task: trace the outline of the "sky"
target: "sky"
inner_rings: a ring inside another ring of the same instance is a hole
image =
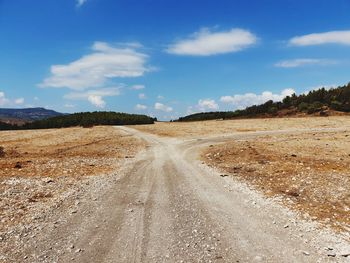
[[[255,104],[259,104],[271,99],[277,101],[293,93],[299,94],[321,87],[329,88],[350,82],[350,0],[344,0],[135,0],[0,0],[0,108],[44,107],[65,113],[102,110],[146,114],[168,121],[194,112],[239,109]]]

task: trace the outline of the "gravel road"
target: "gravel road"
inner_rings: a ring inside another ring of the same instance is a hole
[[[102,185],[90,186],[89,194],[82,196],[76,211],[59,212],[57,216],[58,223],[53,227],[46,227],[35,240],[35,244],[28,245],[27,255],[23,262],[350,262],[350,256],[346,257],[350,250],[349,237],[339,235],[325,229],[321,230],[316,223],[299,219],[297,215],[283,207],[275,200],[267,199],[246,185],[230,177],[223,177],[216,171],[209,168],[197,160],[198,150],[205,145],[234,138],[239,139],[241,135],[203,139],[182,140],[171,138],[162,138],[125,127],[118,127],[126,133],[142,138],[148,143],[147,149],[128,162],[119,174]],[[256,136],[260,133],[250,133],[250,136]]]

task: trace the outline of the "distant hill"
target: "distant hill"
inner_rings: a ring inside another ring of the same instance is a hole
[[[116,112],[80,112],[82,113],[77,113],[57,116],[45,119],[38,120],[26,123],[23,125],[13,125],[6,123],[0,122],[0,130],[9,130],[42,129],[59,128],[80,126],[85,127],[91,127],[97,125],[126,125],[149,124],[153,124],[157,119],[145,115],[133,114],[122,113]]]
[[[34,108],[14,109],[0,108],[0,121],[7,123],[16,124],[22,124],[26,122],[30,122],[34,121],[41,120],[53,117],[60,116],[64,115],[64,114],[51,110],[50,110],[43,108]]]
[[[327,89],[323,88],[311,91],[307,94],[287,96],[280,102],[267,101],[266,103],[259,105],[254,105],[241,110],[222,112],[205,112],[193,114],[179,118],[178,121],[195,121],[219,119],[248,118],[265,117],[305,116],[306,115],[326,116],[344,114],[350,113],[350,82],[349,84],[335,88]]]

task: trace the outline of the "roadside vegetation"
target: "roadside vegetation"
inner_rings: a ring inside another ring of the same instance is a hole
[[[248,118],[261,117],[280,117],[298,115],[306,115],[310,114],[322,116],[327,116],[335,112],[350,113],[350,82],[346,85],[328,89],[323,88],[311,91],[307,94],[287,96],[280,102],[274,102],[270,100],[263,104],[250,106],[245,109],[241,110],[222,112],[208,112],[198,113],[179,118],[178,121],[195,121],[219,119]]]
[[[153,124],[157,119],[144,115],[132,114],[112,112],[84,112],[82,113],[77,113],[66,115],[58,116],[42,120],[27,123],[23,125],[19,125],[3,123],[0,122],[0,130],[15,130],[38,129],[62,128],[67,127],[75,127],[79,126],[84,127],[90,127],[100,125],[128,125],[149,124]]]

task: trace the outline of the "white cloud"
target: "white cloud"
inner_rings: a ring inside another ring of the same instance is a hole
[[[303,58],[299,58],[301,59],[297,59],[287,60],[281,61],[275,64],[275,67],[287,68],[291,68],[300,67],[311,65],[323,65],[321,66],[329,65],[333,65],[337,63],[337,62],[333,60],[323,59],[317,59]]]
[[[130,89],[135,90],[140,90],[145,89],[145,86],[143,85],[134,85],[130,87]]]
[[[14,102],[16,105],[20,105],[24,103],[24,98],[18,98],[17,99],[16,98]]]
[[[65,99],[76,100],[86,100],[90,102],[93,105],[99,108],[103,108],[106,106],[106,102],[104,101],[104,97],[108,97],[121,95],[120,94],[120,88],[118,87],[113,87],[109,88],[105,88],[97,90],[92,90],[80,92],[75,92],[69,93],[64,96]]]
[[[332,88],[335,88],[340,86],[342,85],[336,84],[330,84],[326,85],[320,85],[307,88],[302,94],[303,94],[307,95],[310,91],[322,89],[320,88],[326,88],[324,89],[328,90]]]
[[[161,100],[165,98],[163,97],[165,96],[159,95],[158,94],[157,99]]]
[[[14,99],[13,100],[8,98],[7,97],[5,93],[5,92],[0,91],[0,106],[16,106],[24,104],[24,98],[20,98]]]
[[[257,37],[249,31],[237,28],[234,28],[228,31],[216,32],[212,32],[207,28],[203,28],[198,32],[194,33],[190,38],[182,40],[170,45],[165,51],[171,54],[182,55],[205,56],[228,53],[240,51],[256,43],[257,41]]]
[[[301,36],[296,36],[289,40],[289,44],[291,45],[298,46],[309,46],[313,45],[332,44],[337,44],[350,45],[350,30],[346,31],[333,31],[321,33],[314,33]]]
[[[146,99],[146,95],[143,93],[139,93],[141,94],[138,94],[139,99]]]
[[[289,96],[296,92],[295,91],[294,89],[283,89],[280,94],[275,94],[269,91],[264,91],[263,93],[259,94],[252,93],[248,93],[240,95],[241,94],[230,96],[222,96],[220,99],[221,102],[233,105],[234,107],[239,109],[243,109],[249,106],[256,105],[258,105],[266,102],[269,100],[277,101],[281,101],[287,96]]]
[[[155,109],[160,111],[169,112],[173,111],[173,108],[164,104],[158,102],[156,103],[155,103],[154,107]]]
[[[82,5],[86,3],[87,0],[76,0],[76,3],[77,7],[81,7]]]
[[[10,102],[11,101],[7,98],[6,97],[5,93],[0,91],[0,106],[5,106],[9,104]]]
[[[195,110],[193,106],[190,106],[188,107],[186,113],[187,111],[187,115],[190,115],[198,112],[199,111]]]
[[[33,99],[35,100],[33,101],[39,101],[39,99],[36,95]]]
[[[219,108],[218,104],[212,99],[201,99],[198,101],[197,108],[201,111],[214,110],[218,110]]]
[[[341,86],[340,84],[330,84],[326,85],[321,85],[315,86],[310,88],[309,90],[317,90],[322,88],[326,88],[324,89],[328,90],[332,88],[335,88]]]
[[[74,108],[75,106],[75,105],[67,103],[67,104],[64,105],[65,108]]]
[[[91,90],[83,92],[76,92],[68,93],[68,94],[64,96],[64,98],[69,99],[83,99],[90,95],[94,95],[103,97],[110,96],[116,96],[120,95],[120,88],[118,87],[112,87],[108,88],[105,88],[97,90]]]
[[[104,42],[95,42],[92,47],[93,53],[84,56],[77,60],[65,65],[55,65],[51,66],[51,76],[45,79],[39,86],[42,87],[47,87],[60,88],[64,87],[76,90],[84,90],[90,88],[100,87],[106,84],[107,80],[119,77],[138,77],[144,75],[144,73],[151,70],[145,66],[148,56],[135,50],[136,49],[128,47],[120,48],[114,47]]]
[[[88,98],[87,98],[90,103],[95,106],[99,108],[104,108],[106,104],[107,103],[103,100],[102,96],[96,95],[89,95]]]
[[[147,106],[146,105],[138,104],[135,106],[136,111],[137,110],[146,110],[147,108]]]

